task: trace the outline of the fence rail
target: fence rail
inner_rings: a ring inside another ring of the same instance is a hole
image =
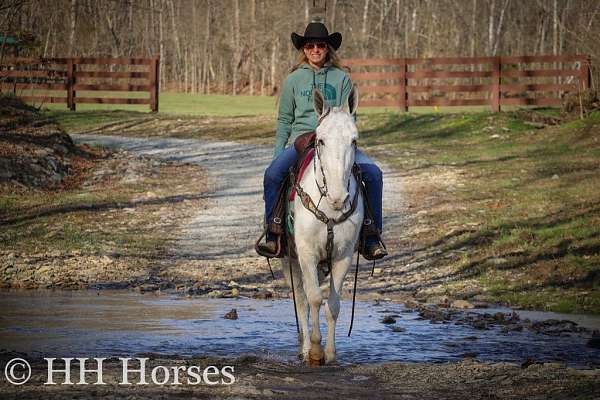
[[[82,57],[60,58],[17,58],[3,61],[0,65],[0,87],[1,91],[42,90],[61,91],[65,93],[38,95],[31,93],[19,96],[25,101],[45,103],[66,103],[69,109],[75,111],[77,104],[148,104],[153,112],[157,112],[159,107],[159,56],[149,58],[102,58]],[[117,97],[84,97],[76,95],[78,91],[93,92],[97,91],[116,92],[145,92],[149,93],[149,98]],[[144,71],[123,71],[101,70],[108,68],[144,68]],[[122,83],[123,79],[138,81]],[[117,84],[114,80],[121,80]]]
[[[368,59],[346,59],[346,64],[356,71],[351,73],[352,80],[358,83],[361,95],[365,98],[360,103],[365,106],[399,107],[402,111],[408,111],[409,106],[474,106],[489,105],[492,111],[499,112],[502,105],[561,105],[561,94],[589,89],[590,83],[590,64],[589,57],[584,55],[536,55],[532,56],[478,57],[407,58]]]

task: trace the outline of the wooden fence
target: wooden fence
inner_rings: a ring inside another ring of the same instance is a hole
[[[406,112],[410,106],[474,106],[489,105],[492,111],[499,112],[502,105],[560,105],[562,93],[588,89],[590,85],[589,57],[582,55],[540,55],[535,56],[481,57],[370,59],[348,59],[344,61],[352,68],[351,79],[358,83],[362,106],[390,106],[397,107]]]
[[[0,84],[3,92],[12,91],[25,101],[41,103],[66,103],[70,110],[75,111],[77,104],[93,103],[100,104],[149,104],[152,111],[157,113],[159,106],[159,56],[149,58],[61,58],[15,59],[3,61],[0,65]],[[111,97],[84,97],[76,95],[78,91],[89,92],[99,91],[114,92],[148,92],[150,97],[144,98],[127,96]],[[47,94],[48,90],[54,94]]]

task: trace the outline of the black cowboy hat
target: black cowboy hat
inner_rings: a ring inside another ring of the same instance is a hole
[[[320,22],[312,22],[307,25],[304,36],[299,35],[294,32],[291,35],[291,39],[296,49],[300,50],[306,42],[322,41],[328,43],[335,51],[339,48],[342,42],[342,36],[339,32],[335,32],[330,35],[325,25]]]

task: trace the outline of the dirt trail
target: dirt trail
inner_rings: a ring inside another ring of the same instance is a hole
[[[165,274],[200,280],[216,276],[225,282],[234,279],[249,283],[266,280],[268,270],[263,259],[255,254],[253,247],[255,239],[260,233],[263,215],[262,176],[271,159],[272,151],[270,147],[224,141],[167,138],[153,139],[96,135],[72,135],[77,142],[123,148],[135,154],[156,157],[195,164],[206,168],[213,185],[210,196],[211,205],[208,209],[200,211],[182,230],[182,234],[171,252],[177,260]],[[401,233],[406,222],[400,176],[384,166],[384,227],[386,237],[397,238]],[[387,242],[392,257],[378,265],[383,269],[396,262],[401,249],[397,248],[399,241],[394,239]],[[374,288],[390,285],[384,273],[369,281],[368,288]],[[363,273],[368,274],[366,262]]]

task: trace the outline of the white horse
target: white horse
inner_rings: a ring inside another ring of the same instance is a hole
[[[290,284],[290,266],[293,274],[293,284],[300,330],[301,355],[306,362],[315,365],[334,362],[336,357],[335,328],[340,309],[340,300],[343,281],[352,263],[351,259],[356,248],[364,215],[362,193],[352,171],[355,160],[355,153],[358,131],[354,121],[358,97],[355,86],[343,107],[328,108],[321,93],[316,88],[313,92],[313,103],[320,122],[316,130],[315,155],[299,183],[301,190],[308,194],[321,213],[331,220],[334,235],[331,253],[331,270],[327,280],[318,268],[319,263],[327,259],[327,225],[304,206],[299,194],[295,197],[293,205],[295,243],[298,259],[283,258],[282,265],[286,280]],[[329,292],[326,305],[327,339],[324,355],[322,350],[319,320],[320,307],[327,292]],[[309,333],[309,313],[312,327]]]

